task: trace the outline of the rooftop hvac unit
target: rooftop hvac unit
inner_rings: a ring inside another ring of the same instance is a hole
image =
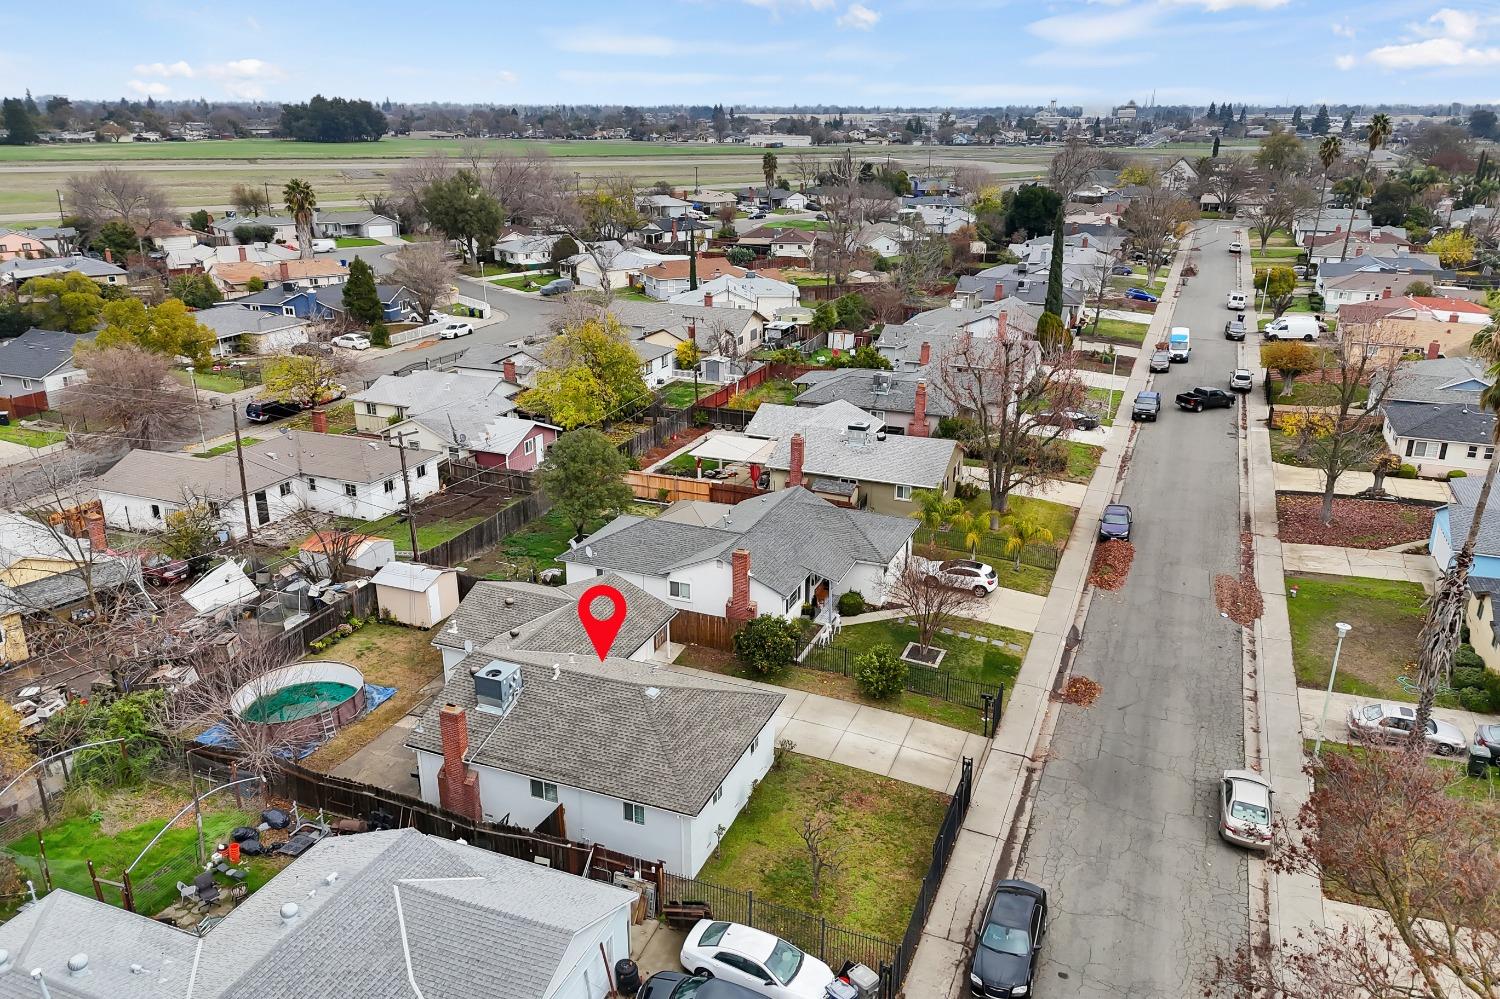
[[[476,698],[479,709],[502,714],[508,712],[515,702],[521,690],[523,682],[520,668],[516,664],[494,661],[474,672],[474,681]]]

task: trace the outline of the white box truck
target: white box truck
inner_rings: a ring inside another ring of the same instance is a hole
[[[1188,362],[1190,354],[1190,330],[1186,327],[1173,327],[1169,333],[1168,342],[1168,351],[1171,362]]]

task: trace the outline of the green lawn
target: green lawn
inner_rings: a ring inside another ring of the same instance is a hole
[[[809,231],[826,231],[829,227],[829,223],[815,220],[795,219],[772,219],[763,223],[763,227],[770,228],[788,228]]]
[[[210,458],[233,452],[235,448],[235,443],[231,441],[216,446],[207,450],[193,453],[193,457]],[[260,438],[246,437],[241,437],[241,446],[246,447],[260,442]]]
[[[660,300],[655,299],[641,291],[634,288],[625,288],[627,289],[612,290],[612,294],[615,298],[626,301],[649,303],[656,303]]]
[[[1009,501],[1009,511],[1000,518],[998,530],[987,533],[979,545],[978,556],[995,567],[1002,587],[1043,595],[1049,592],[1054,570],[1024,563],[1017,570],[1013,556],[1004,554],[1005,539],[1013,532],[1012,525],[1018,517],[1028,517],[1049,530],[1054,538],[1049,547],[1061,548],[1067,542],[1076,514],[1076,509],[1059,503],[1026,497],[1012,496]],[[918,545],[931,550],[923,553],[938,558],[969,557],[969,551],[962,547],[962,538],[922,527],[917,531],[915,539]],[[967,502],[968,508],[986,519],[989,514],[989,495],[987,491]]]
[[[763,403],[776,403],[790,406],[802,389],[789,380],[769,379],[750,390],[736,394],[726,403],[726,408],[749,411],[754,411]]]
[[[1424,589],[1411,582],[1304,574],[1286,576],[1295,670],[1300,687],[1325,688],[1337,637],[1335,622],[1350,623],[1351,629],[1343,644],[1335,690],[1366,697],[1408,701],[1413,700],[1396,682],[1398,675],[1412,675],[1423,614]],[[1298,586],[1298,596],[1290,597],[1290,586]]]
[[[768,772],[726,834],[722,846],[698,874],[703,881],[754,892],[757,899],[811,912],[835,923],[892,941],[902,940],[922,880],[932,859],[932,845],[947,806],[947,796],[921,787],[793,752],[785,754],[780,765]],[[805,820],[820,814],[831,817],[835,832],[832,839],[844,861],[832,876],[825,872],[819,900],[812,899],[807,850],[799,833]],[[809,948],[818,942],[791,935],[792,941]]]
[[[1468,777],[1466,771],[1466,761],[1462,759],[1448,759],[1429,756],[1426,761],[1429,766],[1448,775],[1449,782],[1444,792],[1450,797],[1470,801],[1500,801],[1500,768],[1489,767],[1484,778]],[[1369,751],[1365,746],[1336,742],[1330,742],[1325,739],[1321,752],[1354,755]],[[1304,751],[1310,756],[1315,744],[1315,740],[1304,740]]]
[[[424,524],[419,523],[417,529],[417,539],[421,549],[425,551],[445,542],[486,519],[491,514],[475,514],[470,516],[440,520]],[[404,515],[393,514],[377,521],[366,523],[351,520],[347,525],[365,533],[387,538],[393,541],[401,551],[410,548],[410,531]]]
[[[513,290],[530,292],[538,289],[543,285],[559,277],[555,272],[543,271],[541,272],[528,272],[510,277],[495,279],[493,283]]]
[[[693,381],[674,381],[666,384],[659,390],[663,402],[666,406],[676,409],[685,409],[697,399],[711,393],[721,387],[707,382],[701,382],[695,387]]]
[[[1149,329],[1149,323],[1136,323],[1121,319],[1101,318],[1097,324],[1089,324],[1081,335],[1086,336],[1093,335],[1126,341],[1135,344],[1142,344]]]
[[[381,240],[371,238],[359,237],[340,237],[335,240],[336,248],[350,248],[383,245]]]
[[[1065,481],[1088,485],[1099,464],[1103,451],[1103,447],[1070,441],[1062,441],[1068,456],[1067,469],[1058,478]],[[968,467],[985,468],[984,460],[976,458],[965,458],[964,463]]]
[[[1300,248],[1293,246],[1281,246],[1269,245],[1263,250],[1259,248],[1258,237],[1253,240],[1252,263],[1266,258],[1277,264],[1284,264],[1289,260],[1293,262],[1304,253]]]
[[[1120,390],[1112,390],[1100,387],[1088,387],[1086,393],[1089,410],[1099,414],[1102,424],[1108,426],[1113,425],[1113,419],[1122,401],[1124,393]]]
[[[103,828],[106,817],[102,809],[57,822],[42,831],[53,886],[94,897],[86,862],[92,860],[99,877],[116,881],[173,813],[192,799],[187,788],[162,786],[152,788],[143,802],[144,812],[160,811],[166,814],[125,828]],[[132,871],[136,887],[137,912],[153,916],[177,901],[176,880],[190,882],[199,871],[194,850],[195,832],[190,818],[168,831]],[[232,797],[220,796],[211,799],[203,814],[206,847],[209,852],[237,826],[256,824],[259,811],[235,811]],[[27,835],[4,846],[42,892],[37,835]],[[262,886],[286,861],[245,857],[240,866],[248,873],[246,885],[252,892]],[[119,891],[105,888],[105,900],[118,905]],[[171,865],[166,872],[150,877],[165,865]]]
[[[955,631],[968,630],[972,633],[1000,639],[1020,648],[1020,652],[954,635],[940,634],[934,637],[933,644],[948,651],[938,668],[962,678],[988,684],[1005,683],[1008,690],[1013,682],[1030,641],[1028,634],[988,623],[956,620],[950,627]],[[908,644],[917,641],[918,631],[914,625],[893,619],[846,626],[829,648],[813,650],[808,660],[818,657],[824,664],[842,664],[845,649],[851,660],[874,649],[884,647],[900,654]],[[984,598],[989,600],[1004,599],[1000,594]],[[913,666],[914,671],[923,667]]]
[[[67,435],[61,431],[39,430],[28,427],[23,424],[0,425],[0,440],[29,448],[40,448],[64,441]]]
[[[228,394],[239,391],[259,383],[256,377],[241,378],[224,372],[187,370],[175,370],[172,376],[185,385],[194,384],[201,390]]]
[[[1272,377],[1274,399],[1278,405],[1321,406],[1336,407],[1340,405],[1341,386],[1333,384],[1294,381],[1290,395],[1281,396],[1282,379]],[[1367,400],[1369,393],[1368,387],[1361,385],[1354,388],[1354,402],[1361,403]]]

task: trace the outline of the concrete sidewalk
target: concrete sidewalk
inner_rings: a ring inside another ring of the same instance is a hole
[[[1452,493],[1446,482],[1420,479],[1403,479],[1388,475],[1382,487],[1391,495],[1403,499],[1448,503],[1452,501]],[[1318,470],[1279,463],[1274,463],[1274,488],[1283,491],[1314,493],[1323,493],[1322,473]],[[1339,496],[1351,496],[1373,487],[1374,477],[1369,472],[1349,471],[1340,475],[1334,493]],[[1264,398],[1258,393],[1251,393],[1259,402],[1259,409],[1265,410]],[[1252,358],[1247,360],[1242,357],[1253,369],[1258,362]],[[1250,425],[1256,426],[1253,418]]]
[[[1418,583],[1431,592],[1437,577],[1436,567],[1430,555],[1328,546],[1286,543],[1281,545],[1283,568],[1286,573],[1301,572],[1392,580],[1403,580]]]

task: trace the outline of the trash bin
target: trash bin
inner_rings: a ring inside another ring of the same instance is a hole
[[[620,995],[627,997],[635,997],[641,989],[641,981],[638,967],[634,961],[627,958],[618,960],[614,966],[615,986]]]
[[[1483,778],[1487,777],[1489,768],[1493,761],[1490,750],[1487,746],[1475,742],[1469,748],[1467,768],[1467,775],[1471,777]]]
[[[10,416],[8,412],[0,411],[0,426],[6,426],[10,425]]]

